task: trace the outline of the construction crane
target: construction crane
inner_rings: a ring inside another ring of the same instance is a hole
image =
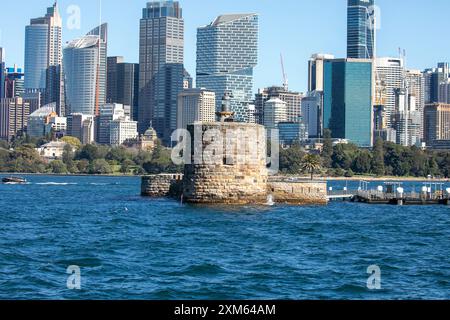
[[[281,54],[280,53],[281,61],[282,74],[283,80],[283,87],[285,91],[288,91],[288,86],[289,88],[288,81],[287,75],[285,71],[283,55]]]

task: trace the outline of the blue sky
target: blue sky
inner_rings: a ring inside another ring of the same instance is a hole
[[[346,0],[180,0],[183,7],[186,26],[185,37],[185,66],[191,74],[195,76],[195,62],[196,28],[209,23],[218,15],[227,13],[255,12],[260,14],[260,41],[259,64],[255,71],[255,88],[282,83],[282,75],[280,61],[280,52],[284,55],[285,65],[291,89],[305,92],[307,84],[307,62],[312,53],[331,53],[338,57],[346,57]],[[407,64],[409,68],[421,69],[434,66],[437,62],[450,60],[450,41],[448,41],[448,12],[450,12],[450,0],[378,0],[377,4],[381,11],[381,28],[378,32],[378,56],[397,56],[399,47],[407,49]],[[109,48],[108,55],[122,55],[130,62],[138,62],[138,31],[141,12],[147,1],[141,0],[102,0],[102,20],[109,23]],[[48,6],[52,5],[53,0],[2,0],[0,26],[0,45],[6,49],[7,64],[23,66],[24,46],[24,29],[30,18],[42,16]],[[100,0],[60,0],[60,10],[64,20],[63,39],[67,41],[82,35],[100,23]],[[69,30],[66,24],[68,20],[67,8],[71,5],[78,5],[81,10],[81,28],[77,30]]]

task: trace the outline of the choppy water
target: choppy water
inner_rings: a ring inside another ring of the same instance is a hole
[[[28,176],[29,185],[0,185],[0,299],[367,299],[450,299],[450,208],[442,206],[418,207],[369,206],[361,204],[333,203],[326,207],[293,207],[285,206],[263,207],[221,208],[183,206],[176,202],[167,200],[152,200],[139,197],[140,178]],[[66,270],[71,264],[81,267],[82,291],[68,291]],[[367,266],[376,264],[381,268],[382,290],[372,291],[367,289]],[[341,188],[346,183],[332,183],[335,188]]]

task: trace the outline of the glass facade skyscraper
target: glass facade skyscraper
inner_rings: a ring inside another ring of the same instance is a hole
[[[40,91],[45,96],[45,103],[49,103],[56,102],[59,110],[61,103],[61,75],[62,53],[62,19],[59,13],[56,1],[53,6],[48,8],[45,16],[39,18],[31,19],[30,23],[25,29],[25,91],[32,92]]]
[[[4,59],[5,55],[5,51],[4,49],[0,47],[0,99],[5,98],[6,78],[6,69]]]
[[[147,3],[147,7],[143,9],[143,15],[140,21],[139,79],[139,103],[138,112],[139,132],[144,133],[151,125],[155,130],[165,144],[170,144],[170,136],[176,128],[177,96],[183,90],[184,68],[184,23],[181,6],[178,1],[155,1]]]
[[[123,57],[108,57],[107,80],[107,103],[117,103],[130,106],[131,108],[131,116],[133,120],[137,120],[139,83],[139,64],[123,62]]]
[[[361,147],[372,147],[372,61],[364,59],[336,59],[325,61],[324,70],[324,109],[323,113],[324,121],[324,128],[331,129],[332,138],[347,139]]]
[[[101,28],[97,28],[84,37],[71,41],[64,50],[64,64],[67,114],[76,113],[81,113],[87,115],[98,115],[101,107],[106,103],[106,35],[107,25],[103,24]]]
[[[375,40],[376,32],[375,34],[374,16],[375,12],[374,5],[374,0],[348,0],[347,19],[347,58],[364,59],[372,59],[374,56],[375,44]]]
[[[253,96],[253,70],[258,60],[258,35],[259,27],[257,14],[232,14],[219,16],[209,25],[198,29],[197,36],[197,87],[203,87],[216,93],[216,109],[220,111],[222,98],[225,92],[231,93],[230,108],[235,114],[235,120],[241,122],[248,122],[250,115],[250,106]]]

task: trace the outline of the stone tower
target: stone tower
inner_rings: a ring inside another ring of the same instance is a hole
[[[220,119],[224,122],[204,123],[196,123],[187,127],[192,137],[191,158],[191,163],[185,166],[183,189],[184,200],[189,203],[210,204],[239,204],[266,203],[267,199],[268,177],[268,171],[266,165],[266,133],[264,127],[256,124],[238,123],[232,122],[225,116],[229,115],[224,113]]]

